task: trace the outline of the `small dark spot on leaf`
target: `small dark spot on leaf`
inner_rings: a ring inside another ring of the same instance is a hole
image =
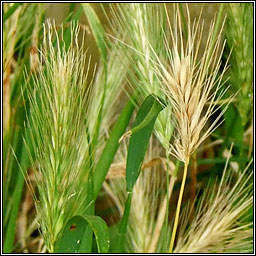
[[[69,229],[72,231],[76,229],[77,225],[76,224],[72,224]]]

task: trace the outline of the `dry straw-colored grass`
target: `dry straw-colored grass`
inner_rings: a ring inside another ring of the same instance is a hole
[[[248,215],[248,211],[252,205],[253,201],[252,190],[252,185],[251,181],[253,173],[250,171],[249,175],[247,175],[250,163],[233,185],[232,182],[234,172],[225,169],[220,184],[212,187],[205,190],[203,197],[198,206],[195,217],[188,230],[186,228],[189,217],[186,215],[179,234],[177,244],[174,250],[174,253],[228,253],[251,252],[252,239],[253,235],[253,228],[252,223],[246,221],[244,217]]]
[[[213,20],[208,33],[208,39],[201,57],[199,57],[199,53],[200,43],[203,31],[203,23],[199,17],[197,21],[191,22],[188,9],[187,10],[188,19],[187,24],[188,31],[186,40],[184,36],[180,14],[177,10],[174,26],[169,23],[169,30],[171,38],[171,46],[169,46],[168,38],[166,37],[165,45],[168,58],[168,62],[164,63],[156,54],[157,60],[155,67],[156,72],[161,81],[162,89],[170,103],[170,107],[174,118],[176,130],[176,136],[174,144],[170,144],[171,152],[180,160],[187,164],[191,155],[206,138],[218,125],[218,123],[226,108],[225,107],[205,131],[204,129],[208,120],[222,105],[218,104],[226,90],[221,91],[223,75],[227,68],[227,62],[218,77],[221,63],[221,58],[224,47],[221,34],[223,25],[215,39],[215,23]]]

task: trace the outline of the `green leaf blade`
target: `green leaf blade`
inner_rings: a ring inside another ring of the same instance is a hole
[[[87,226],[87,222],[83,217],[79,216],[73,216],[67,223],[63,231],[62,237],[59,245],[56,251],[54,252],[59,253],[73,253],[78,252],[78,250],[81,244],[81,241],[83,237],[85,230]]]
[[[95,237],[98,250],[98,253],[107,253],[109,249],[109,247],[110,241],[108,228],[106,224],[103,219],[97,216],[87,215],[84,216],[84,217],[90,226],[93,232]],[[83,253],[84,251],[83,249],[85,244],[86,247],[85,239],[83,239],[80,247],[78,251],[79,253]]]
[[[109,235],[108,228],[104,220],[97,216],[89,215],[82,216],[75,216],[70,219],[67,223],[63,230],[62,236],[56,249],[54,253],[90,253],[91,247],[92,239],[90,234],[90,230],[92,230],[95,236],[98,250],[99,253],[107,253],[109,249]]]
[[[130,100],[122,111],[111,133],[104,149],[96,166],[94,173],[94,195],[96,199],[98,197],[97,196],[105,179],[107,173],[119,146],[119,140],[128,125],[134,109],[134,105],[133,104]]]
[[[140,168],[142,164],[147,148],[148,144],[154,125],[156,119],[159,113],[163,109],[163,105],[159,103],[159,102],[153,95],[149,95],[144,101],[137,114],[136,119],[134,123],[133,128],[131,131],[132,135],[130,141],[128,151],[126,173],[127,191],[131,192],[134,185],[135,184],[140,172]]]

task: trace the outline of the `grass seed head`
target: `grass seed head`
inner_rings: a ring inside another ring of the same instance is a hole
[[[187,39],[184,38],[180,14],[177,10],[174,25],[169,24],[169,30],[171,41],[170,45],[166,34],[165,44],[168,60],[163,62],[155,52],[156,61],[154,61],[155,70],[161,82],[162,90],[169,101],[176,128],[176,138],[171,146],[171,151],[177,158],[186,163],[191,155],[205,138],[215,129],[217,124],[225,109],[219,115],[206,131],[202,131],[210,117],[221,106],[217,106],[218,101],[223,95],[225,91],[221,91],[223,73],[227,70],[227,65],[224,65],[224,69],[220,71],[221,57],[224,47],[221,36],[222,27],[215,39],[215,22],[213,21],[209,30],[207,42],[202,53],[199,54],[200,44],[203,31],[203,25],[201,25],[201,19],[196,20],[191,24],[188,7],[187,8],[188,20],[187,24],[188,30],[187,35]],[[218,76],[219,70],[221,75]]]
[[[70,45],[65,45],[63,37],[63,28],[58,32],[54,23],[47,22],[44,26],[44,36],[43,45],[39,51],[40,61],[38,74],[33,74],[33,85],[29,89],[30,111],[30,120],[27,129],[27,133],[31,138],[35,159],[32,158],[32,152],[30,152],[31,156],[31,162],[34,162],[33,168],[35,171],[39,197],[36,200],[36,205],[39,223],[44,240],[47,247],[51,253],[54,249],[54,245],[63,226],[68,219],[77,214],[83,214],[86,209],[85,201],[86,197],[86,182],[88,177],[89,167],[88,162],[89,156],[88,143],[85,139],[87,136],[86,121],[85,123],[88,100],[88,88],[86,85],[86,72],[82,69],[85,67],[86,57],[82,47],[78,45],[79,26],[72,23],[70,29],[71,35],[70,37],[71,41]]]

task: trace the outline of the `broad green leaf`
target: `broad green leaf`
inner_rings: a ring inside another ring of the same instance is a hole
[[[140,168],[144,158],[147,148],[148,144],[154,125],[156,119],[158,114],[163,108],[163,104],[158,101],[153,95],[149,95],[144,101],[142,105],[139,110],[133,125],[133,129],[128,133],[132,134],[129,144],[127,160],[126,175],[127,191],[131,192],[134,185],[135,184],[140,172]]]
[[[93,238],[93,232],[90,226],[88,225],[87,225],[84,232],[81,242],[80,249],[79,247],[79,252],[86,253],[90,253],[92,252]]]
[[[126,173],[126,179],[128,195],[126,202],[124,211],[120,225],[118,237],[118,243],[116,248],[120,254],[122,253],[124,248],[125,235],[127,230],[129,216],[132,198],[132,191],[134,184],[135,184],[140,172],[140,168],[144,158],[148,144],[154,125],[156,119],[159,112],[163,109],[164,103],[162,102],[160,103],[153,95],[149,95],[144,101],[141,106],[134,122],[132,130],[127,133],[132,135],[130,141],[128,151]]]
[[[129,101],[126,106],[122,111],[114,127],[113,128],[107,141],[104,149],[96,166],[94,173],[94,195],[96,199],[98,197],[97,196],[105,179],[107,173],[119,146],[119,140],[121,136],[124,132],[129,122],[134,109],[134,105],[133,105],[132,101]]]
[[[86,211],[83,213],[83,217],[85,215],[94,215],[95,208],[94,191],[94,178],[91,166],[88,168],[90,168],[88,182],[86,185],[83,186],[87,186],[87,195],[86,200],[83,204],[87,205]],[[93,234],[93,230],[89,227],[91,226],[87,226],[87,227],[85,230],[82,241],[84,241],[81,245],[83,254],[84,253],[91,253],[92,249]]]
[[[100,253],[107,253],[109,248],[109,237],[108,228],[103,219],[97,216],[85,215],[84,217],[80,216],[74,216],[69,220],[64,228],[61,238],[55,251],[55,253],[88,253],[91,248],[92,239],[91,236],[87,236],[90,228],[95,235],[98,251]]]
[[[62,235],[61,240],[57,249],[55,252],[58,253],[78,253],[78,249],[80,248],[84,233],[86,228],[88,224],[86,220],[83,217],[79,216],[73,216],[67,223],[65,227]]]
[[[93,231],[95,237],[98,250],[98,253],[107,253],[109,249],[109,245],[110,243],[108,227],[107,226],[103,219],[97,216],[87,215],[84,216],[90,227]],[[85,239],[83,238],[81,245],[78,252],[81,253],[85,252],[83,251],[85,245],[86,247]]]

